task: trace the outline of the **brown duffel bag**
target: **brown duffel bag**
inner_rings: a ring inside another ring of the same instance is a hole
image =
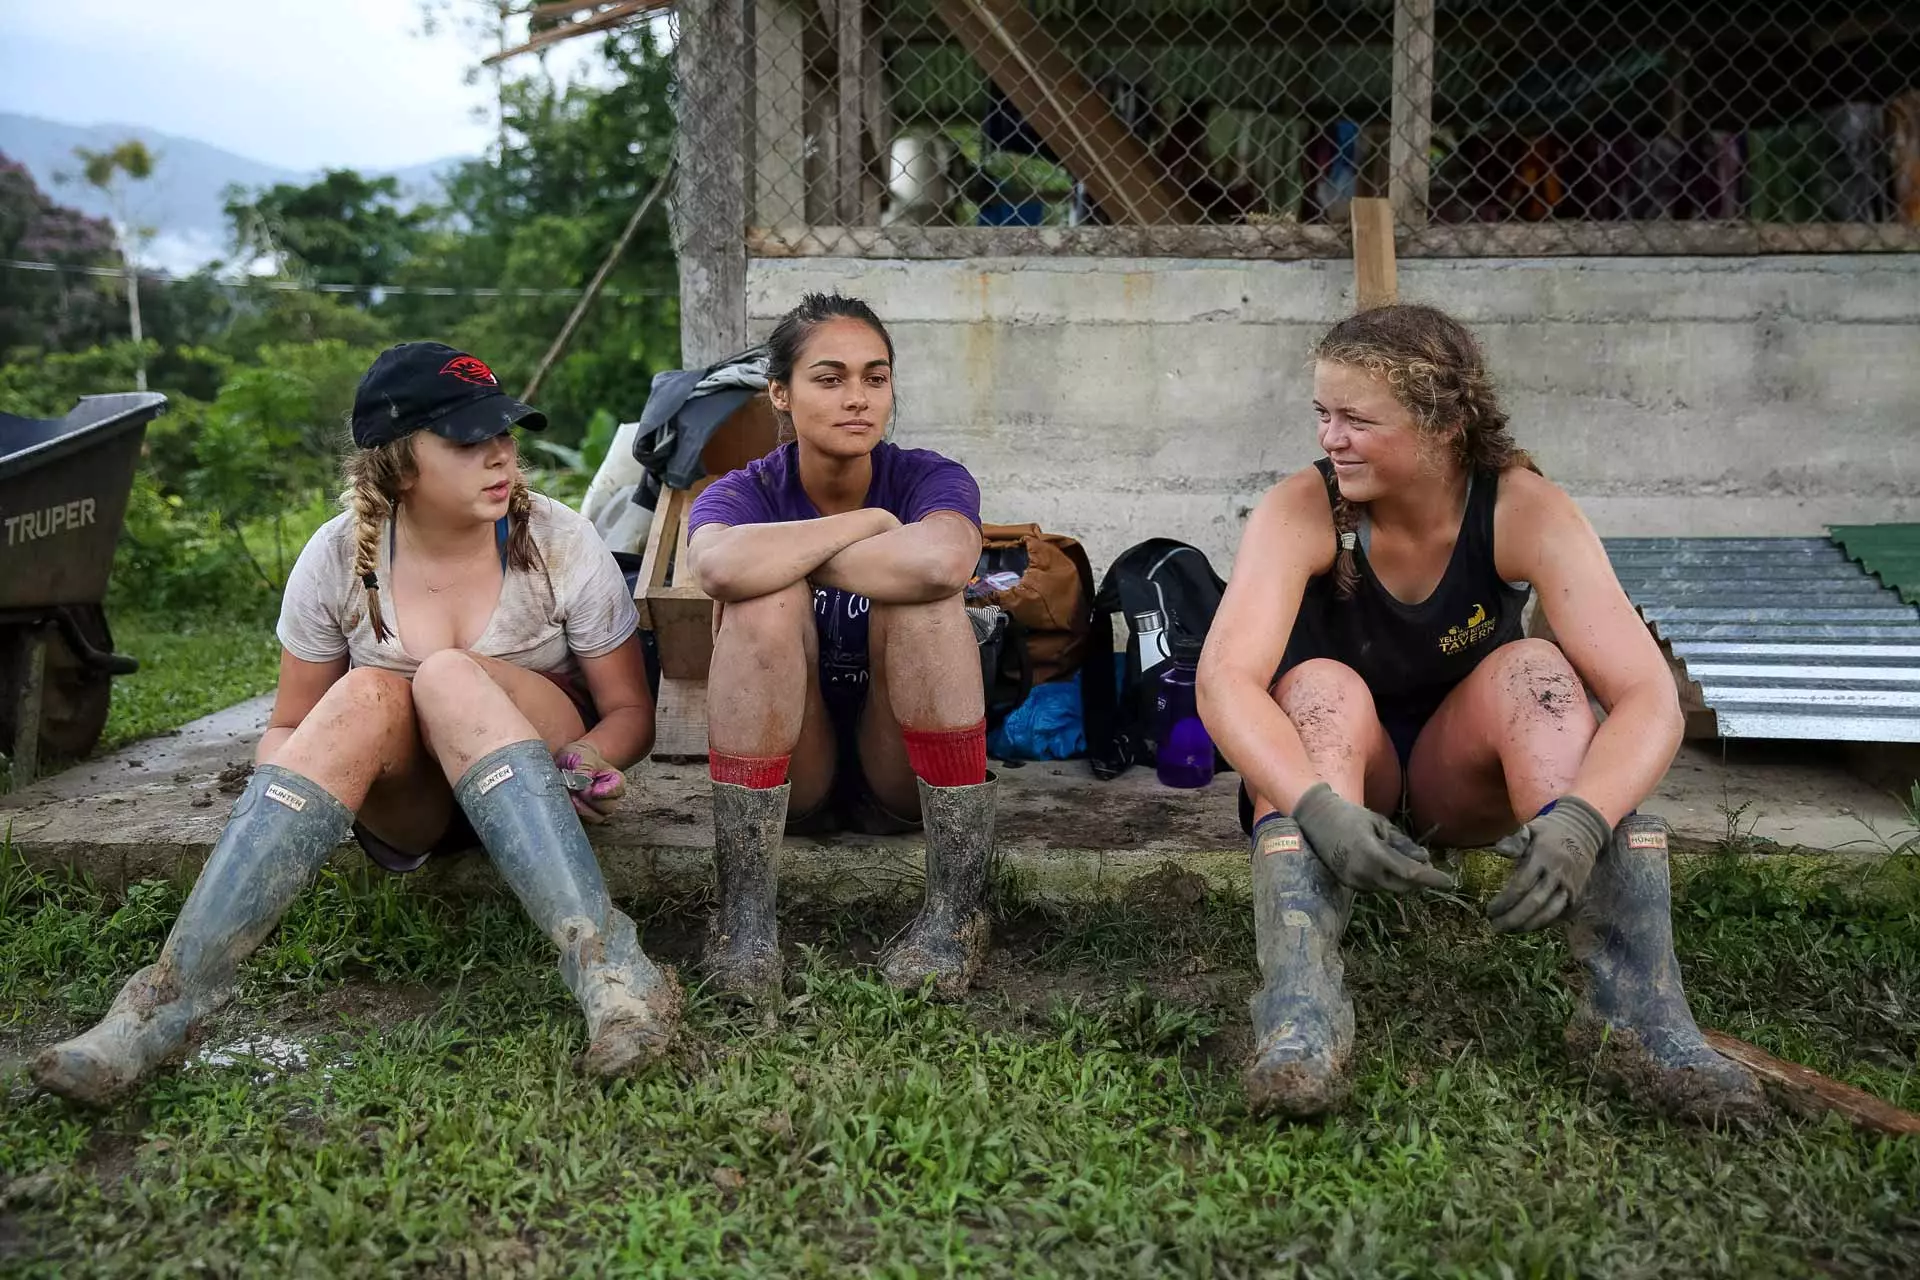
[[[969,603],[993,604],[1009,613],[1024,629],[1034,684],[1065,678],[1078,671],[1087,653],[1095,587],[1090,562],[1081,544],[1071,537],[1043,532],[1038,524],[996,525],[982,525],[983,545],[976,582],[968,591]],[[1019,573],[1018,582],[996,590],[986,584],[989,574]]]

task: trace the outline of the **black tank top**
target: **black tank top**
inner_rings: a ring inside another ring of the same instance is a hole
[[[1354,547],[1359,580],[1350,599],[1338,596],[1333,570],[1309,580],[1280,671],[1314,658],[1332,658],[1354,669],[1366,682],[1384,723],[1424,723],[1451,690],[1491,651],[1522,636],[1522,612],[1531,588],[1509,585],[1497,572],[1494,551],[1494,520],[1499,474],[1485,471],[1473,475],[1461,528],[1449,563],[1438,585],[1423,603],[1409,605],[1393,597],[1375,576],[1363,546]],[[1332,464],[1324,458],[1316,463],[1328,488],[1330,501],[1338,497]]]

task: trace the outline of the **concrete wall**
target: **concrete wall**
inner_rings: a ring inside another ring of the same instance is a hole
[[[1920,519],[1920,256],[1402,261],[1401,298],[1443,305],[1475,327],[1487,345],[1522,444],[1579,499],[1602,534],[1816,534],[1826,522]],[[1325,326],[1352,306],[1350,261],[1256,262],[1039,258],[959,261],[753,260],[748,273],[749,326],[758,335],[806,289],[864,295],[890,323],[899,351],[897,441],[937,449],[966,463],[981,480],[989,520],[1029,520],[1082,537],[1099,565],[1138,539],[1162,533],[1195,542],[1226,572],[1248,508],[1279,476],[1315,458],[1308,349]]]

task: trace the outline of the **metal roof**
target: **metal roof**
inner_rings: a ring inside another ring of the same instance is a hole
[[[1920,742],[1920,608],[1905,603],[1825,538],[1619,538],[1604,543],[1626,593],[1713,712],[1720,737]]]
[[[1896,590],[1907,603],[1920,605],[1920,523],[1888,523],[1863,526],[1829,525],[1829,533],[1846,555],[1888,587]]]

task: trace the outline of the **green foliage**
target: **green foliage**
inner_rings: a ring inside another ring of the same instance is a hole
[[[390,176],[370,180],[351,170],[331,170],[311,185],[279,184],[251,196],[236,187],[228,190],[225,209],[242,261],[263,257],[277,260],[286,276],[311,282],[368,286],[392,281],[396,271],[411,256],[420,230],[430,214],[426,210],[400,208],[398,180]]]
[[[152,342],[137,345],[127,340],[70,352],[53,352],[0,365],[0,411],[31,417],[59,418],[68,412],[82,395],[132,389],[135,371],[143,357],[150,360],[158,348]]]
[[[154,158],[145,144],[136,139],[127,139],[112,147],[99,150],[76,148],[74,154],[81,163],[81,176],[87,184],[104,191],[111,189],[115,183],[123,178],[129,181],[144,181],[153,174]]]

